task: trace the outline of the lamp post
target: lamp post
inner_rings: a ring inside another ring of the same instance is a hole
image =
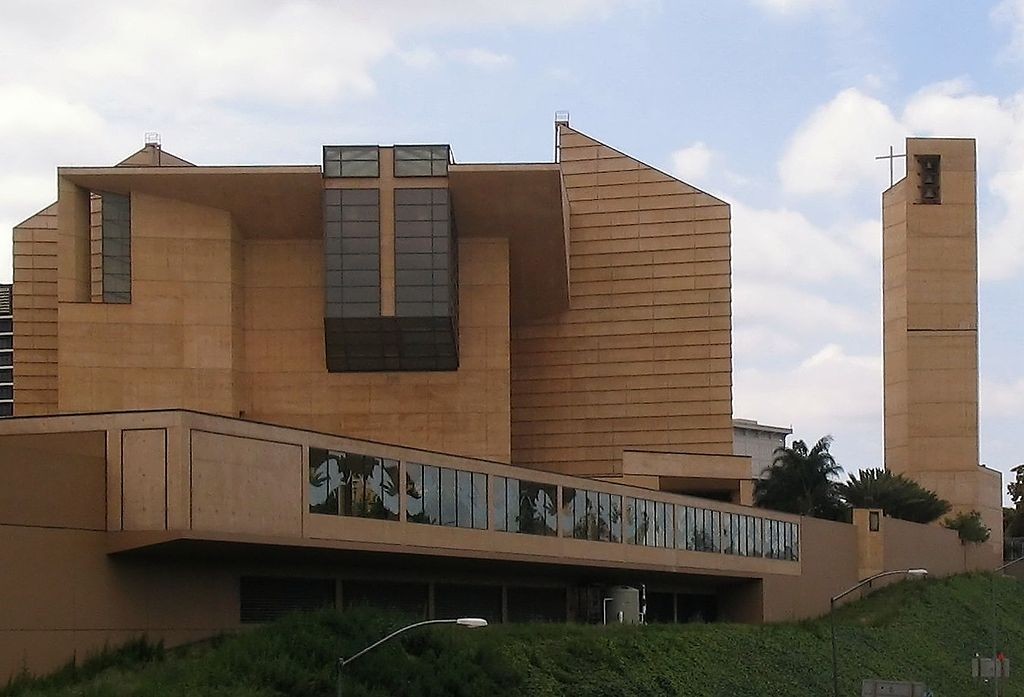
[[[422,621],[405,626],[391,633],[356,653],[348,658],[339,658],[337,664],[337,697],[342,697],[343,682],[343,670],[345,666],[367,653],[397,636],[410,630],[429,625],[442,624],[451,624],[471,628],[484,627],[488,625],[487,620],[480,618],[456,618],[454,619],[438,619]]]
[[[999,693],[999,684],[998,671],[996,667],[998,654],[997,649],[997,635],[998,619],[996,585],[996,576],[1005,569],[1022,561],[1024,556],[1004,564],[993,571],[991,579],[992,621],[992,663],[993,675],[994,695],[998,697]]]
[[[834,611],[838,600],[878,579],[889,576],[900,575],[915,577],[926,576],[929,572],[925,569],[905,569],[901,570],[884,571],[861,580],[855,585],[830,599],[830,615],[832,662],[833,690],[833,697],[838,697],[839,693],[838,682],[838,668],[837,649]]]

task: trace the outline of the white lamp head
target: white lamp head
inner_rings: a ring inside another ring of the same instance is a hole
[[[906,571],[906,574],[910,576],[919,577],[927,576],[928,572],[926,569],[918,568],[916,569],[910,569]]]
[[[488,623],[487,620],[480,618],[460,618],[456,620],[457,625],[473,628],[487,627]]]

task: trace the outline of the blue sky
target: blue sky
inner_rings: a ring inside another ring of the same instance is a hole
[[[75,7],[52,0],[16,0],[5,4],[0,41],[0,280],[10,279],[10,227],[54,199],[56,165],[111,163],[140,146],[145,131],[160,131],[166,149],[201,164],[316,162],[323,142],[451,142],[458,161],[551,160],[554,110],[569,110],[574,127],[722,197],[733,205],[735,414],[792,427],[806,440],[831,432],[840,461],[849,471],[881,463],[880,193],[888,184],[887,166],[872,159],[911,134],[978,137],[981,258],[982,461],[1004,471],[1024,460],[1024,375],[1020,310],[1024,287],[1024,1],[935,3],[918,0],[720,0],[714,3],[655,0],[520,0],[498,3],[463,0],[405,0],[290,2],[269,0],[97,2]]]

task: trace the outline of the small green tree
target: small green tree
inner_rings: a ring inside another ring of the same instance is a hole
[[[881,508],[886,516],[920,523],[930,523],[938,519],[950,511],[950,504],[916,482],[903,476],[882,468],[871,468],[849,476],[848,481],[837,486],[839,495],[848,506],[860,508]]]
[[[982,521],[980,512],[976,510],[968,512],[961,512],[952,517],[946,518],[943,522],[944,526],[957,532],[960,539],[963,544],[970,542],[975,543],[982,543],[989,539],[991,531]]]
[[[1024,463],[1011,469],[1015,474],[1015,480],[1007,484],[1007,491],[1014,505],[1013,509],[1004,509],[1004,536],[1008,538],[1024,537]]]
[[[775,450],[773,463],[766,471],[765,477],[755,482],[755,501],[759,506],[789,513],[838,520],[845,519],[846,508],[838,495],[836,478],[843,471],[829,451],[832,440],[832,436],[824,436],[810,449],[803,440],[796,440],[790,448],[780,447]]]

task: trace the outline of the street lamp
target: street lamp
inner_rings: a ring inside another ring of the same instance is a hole
[[[438,619],[422,621],[400,628],[356,653],[348,658],[339,658],[337,664],[337,696],[342,697],[342,680],[344,667],[353,661],[395,637],[410,630],[429,625],[442,624],[453,624],[469,628],[487,627],[488,623],[486,619],[467,617],[466,618],[444,619]]]
[[[839,693],[838,686],[838,666],[835,621],[834,611],[837,601],[880,578],[896,575],[901,575],[911,577],[922,577],[928,574],[927,569],[911,569],[884,571],[861,580],[855,585],[830,599],[830,614],[832,661],[833,685],[833,697],[838,697]]]
[[[1024,556],[1003,564],[993,571],[991,578],[992,622],[992,664],[993,674],[994,694],[998,697],[999,691],[999,682],[998,671],[996,667],[998,654],[997,649],[997,639],[998,617],[996,594],[996,576],[1005,569],[1024,560]]]

